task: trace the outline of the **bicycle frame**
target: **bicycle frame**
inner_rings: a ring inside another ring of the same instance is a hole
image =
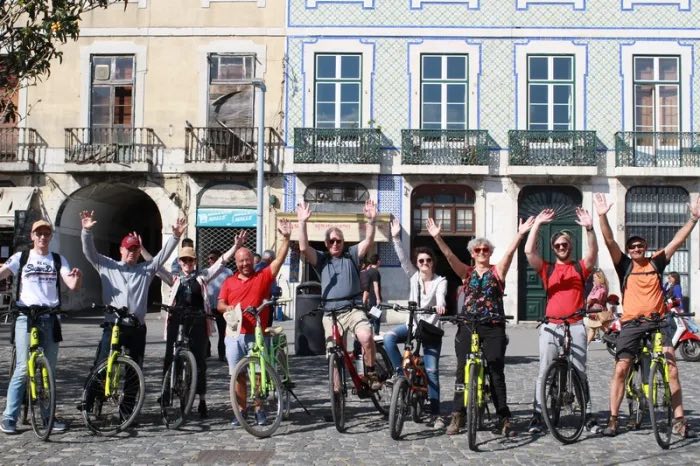
[[[476,365],[478,371],[477,374],[477,390],[476,397],[478,406],[483,406],[484,402],[484,381],[485,369],[483,361],[483,356],[481,350],[481,344],[480,339],[475,327],[471,329],[471,339],[470,352],[467,356],[465,367],[465,373],[464,378],[465,382],[465,386],[463,390],[464,394],[464,406],[466,406],[468,402],[470,382],[469,374],[472,366]]]
[[[112,371],[113,365],[117,358],[121,354],[120,335],[120,331],[119,324],[121,320],[118,316],[117,320],[112,327],[110,345],[110,353],[107,360],[107,370],[105,384],[105,397],[110,397],[112,393],[112,387],[119,386],[120,379],[120,374],[117,372],[113,373]]]
[[[348,352],[344,344],[344,340],[340,332],[339,326],[337,322],[337,317],[336,312],[331,312],[332,320],[332,341],[335,345],[328,351],[330,352],[341,355],[346,370],[350,375],[352,381],[359,394],[364,387],[364,383],[355,369],[352,358]]]
[[[665,390],[664,397],[668,397],[670,400],[670,388],[669,384],[670,376],[670,370],[668,362],[663,350],[663,335],[661,329],[657,328],[653,333],[652,341],[651,358],[652,362],[656,362],[662,365],[663,369],[663,378]],[[653,401],[656,402],[657,398],[656,387],[654,386],[654,392],[651,393]],[[648,383],[647,386],[647,395],[649,391]]]
[[[271,360],[265,346],[264,334],[261,323],[259,314],[255,313],[256,323],[254,334],[255,336],[255,341],[248,354],[249,357],[255,357],[260,359],[264,362],[271,364]],[[265,392],[268,388],[266,364],[262,363],[258,366],[259,374],[259,389],[256,385],[258,384],[258,373],[254,374],[249,373],[251,390],[255,393],[259,390],[260,391]]]

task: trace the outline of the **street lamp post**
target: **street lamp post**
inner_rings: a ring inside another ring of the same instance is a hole
[[[263,247],[263,231],[264,199],[263,195],[264,187],[264,166],[265,144],[265,97],[266,87],[264,81],[260,79],[255,79],[252,83],[256,90],[256,105],[258,132],[257,155],[257,212],[256,235],[256,253],[262,253]]]

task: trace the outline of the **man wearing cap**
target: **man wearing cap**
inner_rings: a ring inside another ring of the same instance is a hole
[[[20,313],[15,322],[16,366],[8,387],[6,405],[0,424],[0,431],[9,434],[16,433],[16,421],[22,404],[26,381],[28,349],[27,317],[22,311],[22,307],[35,306],[60,307],[60,289],[59,276],[69,290],[74,291],[80,288],[82,277],[81,271],[76,268],[71,269],[66,259],[62,256],[49,251],[49,245],[53,232],[51,224],[45,220],[39,220],[33,223],[31,231],[32,250],[14,253],[0,269],[0,281],[11,275],[16,275],[18,284],[16,306]],[[55,373],[60,337],[59,324],[55,315],[39,317],[37,324],[42,347],[52,369]],[[53,425],[53,432],[63,431],[66,427],[64,423],[55,421]]]
[[[621,318],[622,327],[616,341],[616,363],[610,387],[610,417],[607,426],[603,432],[604,436],[615,436],[618,432],[618,420],[619,408],[624,395],[625,378],[634,359],[641,349],[641,340],[648,331],[658,328],[659,324],[652,322],[637,321],[636,319],[650,316],[655,313],[663,314],[665,310],[661,276],[676,250],[684,244],[700,218],[700,196],[689,206],[690,212],[688,221],[680,228],[666,246],[647,257],[647,240],[639,236],[630,236],[625,245],[628,256],[624,254],[615,240],[606,215],[612,205],[608,203],[604,194],[596,193],[593,198],[599,218],[602,234],[619,278],[622,295],[623,314]],[[673,332],[667,327],[663,327],[663,350],[669,364],[669,383],[671,391],[671,403],[674,413],[672,432],[682,438],[696,437],[695,433],[684,416],[681,388],[674,350],[671,340]]]
[[[141,242],[139,236],[133,233],[127,234],[120,243],[121,260],[117,261],[98,253],[95,246],[92,229],[97,222],[92,211],[82,211],[80,214],[82,226],[81,237],[83,252],[86,258],[97,271],[101,279],[103,303],[119,308],[127,307],[141,325],[130,333],[123,332],[121,342],[130,356],[142,366],[146,340],[146,331],[145,320],[149,285],[157,272],[174,250],[187,225],[186,221],[180,217],[172,227],[172,234],[158,254],[150,261],[138,262],[141,252]],[[114,315],[105,315],[106,323],[95,364],[107,358],[110,349],[111,325],[114,321]]]
[[[585,307],[584,296],[585,284],[597,260],[598,246],[592,223],[592,216],[584,209],[576,207],[577,223],[585,229],[588,246],[585,257],[577,262],[572,259],[573,245],[572,233],[564,229],[553,234],[550,241],[555,260],[551,262],[544,261],[537,251],[537,238],[541,225],[552,222],[556,217],[554,209],[543,209],[536,218],[525,245],[524,252],[530,265],[540,277],[547,295],[545,315],[549,322],[539,327],[539,370],[535,387],[533,416],[528,427],[529,433],[540,433],[544,428],[541,415],[541,388],[547,367],[558,356],[564,337],[564,331],[561,319]],[[587,339],[582,316],[567,320],[571,323],[570,330],[572,338],[571,348],[574,366],[586,378]],[[588,395],[586,427],[593,430],[596,423],[591,411],[590,398]],[[583,380],[584,386],[588,386],[587,380]]]

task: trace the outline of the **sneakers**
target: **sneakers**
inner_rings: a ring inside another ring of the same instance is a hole
[[[268,421],[266,412],[261,409],[257,411],[256,410],[255,415],[256,423],[259,425],[266,425]]]
[[[543,432],[544,428],[541,416],[542,415],[538,413],[534,413],[528,425],[528,432],[531,434],[538,434]]]
[[[585,425],[585,429],[590,432],[594,434],[598,433],[602,430],[600,426],[598,426],[596,417],[594,414],[588,413],[586,416]]]
[[[680,417],[673,420],[672,430],[673,434],[678,436],[682,438],[693,438],[697,437],[697,432],[693,431],[691,427],[687,421],[684,417]]]
[[[515,436],[515,432],[513,430],[511,421],[509,417],[501,417],[498,421],[495,427],[491,432],[496,435],[501,435],[505,437],[510,437]]]
[[[65,432],[67,430],[67,426],[66,423],[54,418],[53,426],[52,428],[52,432],[57,433]],[[45,426],[45,422],[44,420],[44,424]]]
[[[201,399],[200,399],[198,407],[198,412],[201,420],[202,419],[206,419],[208,416],[208,411],[207,406],[205,400]]]
[[[365,375],[365,379],[367,384],[371,390],[376,391],[381,389],[382,388],[382,384],[376,372],[367,372]]]
[[[0,423],[0,431],[7,434],[17,434],[16,425],[16,421],[8,419],[3,419]]]
[[[451,421],[446,431],[447,435],[454,435],[459,433],[460,428],[465,426],[465,415],[461,412],[453,412],[452,414]]]
[[[230,424],[231,427],[236,428],[242,426],[236,417],[234,417]]]
[[[602,431],[603,436],[613,437],[617,435],[618,431],[618,417],[616,416],[610,416],[607,427]]]
[[[431,427],[436,430],[440,430],[445,429],[446,425],[445,421],[442,417],[438,415],[433,415],[435,416],[432,416],[428,424],[429,427]]]

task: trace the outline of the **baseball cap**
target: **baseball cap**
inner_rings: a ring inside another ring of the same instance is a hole
[[[43,227],[48,228],[52,231],[53,231],[53,227],[52,226],[48,221],[42,219],[35,221],[32,225],[31,233],[32,231],[32,233],[36,231],[38,229]]]
[[[131,233],[128,233],[122,240],[120,246],[127,249],[137,246],[140,247],[141,245],[138,236]]]
[[[195,249],[191,247],[184,247],[180,249],[180,254],[179,252],[178,258],[189,258],[196,259],[197,255],[196,257]]]

